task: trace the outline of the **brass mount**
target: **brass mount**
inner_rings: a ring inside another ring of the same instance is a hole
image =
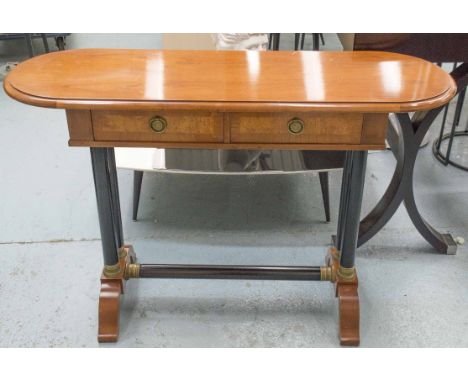
[[[120,266],[120,263],[117,263],[113,265],[104,265],[104,267],[103,272],[106,277],[113,278],[121,274],[122,270]]]
[[[340,265],[337,271],[337,275],[340,279],[345,280],[352,280],[355,278],[356,274],[355,267],[350,268],[346,268],[341,266]]]
[[[140,264],[134,263],[130,263],[126,265],[124,278],[128,280],[128,279],[133,278],[139,278],[140,272]]]

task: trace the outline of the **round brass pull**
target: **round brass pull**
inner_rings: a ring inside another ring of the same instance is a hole
[[[160,133],[164,132],[167,126],[167,121],[162,117],[161,117],[158,116],[151,119],[150,119],[149,123],[150,127],[153,131],[157,133]]]
[[[304,123],[301,119],[297,118],[292,118],[288,123],[288,129],[290,133],[295,134],[301,134],[304,129]]]

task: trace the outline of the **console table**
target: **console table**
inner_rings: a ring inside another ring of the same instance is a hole
[[[441,108],[457,92],[454,80],[437,66],[418,58],[387,52],[308,52],[170,51],[87,49],[53,53],[31,59],[21,64],[8,75],[4,82],[5,91],[16,100],[36,106],[66,109],[71,146],[90,147],[104,259],[99,302],[99,319],[98,340],[102,342],[117,341],[119,325],[119,303],[126,279],[138,278],[259,279],[284,280],[327,280],[334,284],[339,303],[340,341],[342,345],[359,345],[359,313],[358,282],[355,261],[367,151],[385,149],[388,113],[395,113],[402,126],[408,128],[408,112]],[[346,151],[340,202],[336,246],[331,248],[323,266],[245,266],[170,264],[139,264],[131,246],[124,243],[114,151],[114,147],[322,150]]]

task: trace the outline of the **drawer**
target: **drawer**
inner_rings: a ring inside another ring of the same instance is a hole
[[[212,112],[170,111],[104,111],[98,110],[92,112],[92,121],[94,137],[95,141],[150,142],[223,142],[223,127],[222,123],[223,119],[221,114]]]
[[[363,115],[354,113],[259,113],[229,113],[230,139],[232,143],[252,143],[315,144],[359,144],[361,139],[361,133],[363,121]]]

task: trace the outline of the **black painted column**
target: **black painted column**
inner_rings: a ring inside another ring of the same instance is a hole
[[[342,213],[342,237],[339,249],[341,253],[340,262],[340,267],[347,268],[353,268],[355,260],[355,253],[357,246],[358,235],[360,220],[360,216],[363,192],[367,157],[367,151],[354,151],[347,154],[349,157],[345,164],[344,174],[349,174],[345,188],[346,194],[345,207]]]
[[[116,212],[116,201],[118,204],[118,190],[117,196],[112,184],[116,179],[116,174],[114,179],[115,166],[115,162],[112,158],[109,163],[109,149],[113,153],[113,149],[101,148],[90,148],[97,203],[103,253],[105,268],[111,271],[117,271],[117,266],[119,261],[118,254],[119,244],[122,239],[119,235],[119,227],[116,227],[116,222],[120,216],[120,207]]]

